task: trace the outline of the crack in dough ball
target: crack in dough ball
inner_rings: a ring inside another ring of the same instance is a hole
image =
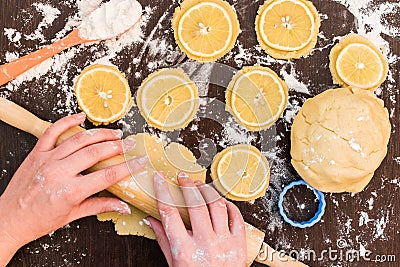
[[[376,170],[381,164],[387,153],[387,146],[390,138],[391,128],[388,111],[384,106],[384,102],[376,97],[372,92],[350,88],[332,89],[328,90],[306,101],[294,121],[291,136],[291,148],[292,164],[301,177],[310,185],[316,189],[325,192],[360,192],[365,188],[372,178]]]

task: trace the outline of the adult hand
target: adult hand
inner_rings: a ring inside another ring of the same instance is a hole
[[[122,132],[118,130],[99,129],[84,131],[73,136],[55,148],[57,140],[65,131],[82,123],[85,119],[85,115],[81,113],[60,120],[49,127],[14,175],[4,193],[0,198],[0,266],[5,265],[20,247],[63,226],[76,219],[105,212],[114,211],[129,215],[130,210],[127,204],[113,198],[89,197],[92,195],[109,187],[130,175],[130,170],[134,172],[143,168],[147,163],[147,158],[136,158],[128,162],[110,167],[85,175],[80,174],[98,162],[119,154],[123,152],[122,139]],[[127,149],[132,148],[135,144],[134,140],[129,140],[123,145]]]
[[[246,237],[244,221],[238,208],[232,203],[219,196],[217,192],[210,186],[198,181],[194,182],[184,173],[180,173],[178,177],[179,184],[182,188],[183,194],[187,205],[191,223],[192,230],[187,230],[181,218],[177,208],[171,205],[172,201],[165,178],[159,172],[154,179],[154,187],[158,202],[158,206],[161,218],[161,222],[151,217],[148,218],[152,228],[157,236],[157,240],[170,266],[178,267],[183,266],[187,267],[194,266],[246,266]]]

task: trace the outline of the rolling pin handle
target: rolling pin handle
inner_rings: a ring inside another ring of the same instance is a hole
[[[31,134],[38,138],[42,135],[47,128],[52,124],[42,120],[25,109],[10,101],[4,98],[0,98],[0,120],[18,129],[22,130]]]

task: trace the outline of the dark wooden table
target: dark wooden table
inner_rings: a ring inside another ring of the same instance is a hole
[[[323,221],[308,229],[296,229],[283,222],[277,211],[277,197],[286,183],[300,178],[290,165],[290,114],[286,113],[287,120],[280,118],[275,129],[282,139],[277,142],[277,163],[272,165],[271,185],[265,197],[253,203],[238,203],[246,220],[266,232],[266,241],[277,248],[293,253],[313,249],[319,257],[324,250],[338,250],[336,258],[330,258],[325,254],[323,260],[307,261],[311,266],[400,266],[400,240],[399,236],[400,210],[399,192],[400,186],[400,137],[397,129],[400,124],[399,107],[399,61],[394,59],[390,66],[393,80],[386,82],[382,87],[381,96],[392,115],[393,132],[389,147],[388,155],[372,181],[364,191],[358,194],[326,194],[327,206]],[[9,266],[166,266],[166,262],[156,242],[139,237],[117,236],[111,223],[102,223],[91,217],[76,221],[48,236],[35,241],[20,249]],[[289,112],[293,110],[307,98],[333,87],[328,67],[328,55],[336,36],[343,36],[357,29],[357,18],[344,6],[336,2],[327,0],[312,0],[324,19],[321,28],[324,38],[319,38],[316,51],[309,57],[289,62],[266,62],[267,56],[256,48],[257,43],[253,26],[257,8],[263,1],[233,1],[241,23],[240,45],[252,54],[247,58],[243,56],[243,65],[252,65],[259,60],[279,73],[284,67],[289,73],[292,66],[296,71],[298,80],[308,86],[310,94],[300,92],[294,88],[290,91]],[[78,110],[73,97],[70,103],[66,101],[71,94],[73,80],[82,69],[101,56],[106,47],[103,42],[79,48],[73,56],[68,57],[68,62],[57,69],[50,66],[44,75],[18,84],[0,86],[0,96],[5,97],[26,108],[43,119],[53,121]],[[23,34],[20,42],[12,43],[1,31],[0,36],[0,63],[6,63],[6,52],[17,52],[23,55],[51,42],[57,32],[64,28],[68,17],[77,12],[76,1],[4,0],[0,2],[0,28],[13,28]],[[140,0],[143,5],[153,8],[144,32],[144,40],[150,39],[150,43],[142,42],[125,48],[109,60],[126,73],[134,94],[144,77],[156,69],[171,66],[187,59],[181,57],[170,29],[170,19],[177,4],[161,0],[150,1]],[[0,122],[0,193],[4,191],[13,174],[35,144],[36,138]],[[202,138],[206,137],[217,141],[221,125],[210,123],[205,119],[198,119],[194,122],[198,127],[196,133],[187,129],[181,132],[182,142],[191,148],[199,156],[197,145]],[[43,39],[28,40],[24,34],[29,35],[37,29],[43,17],[32,4],[38,2],[48,3],[62,12],[49,27],[42,27]],[[340,258],[340,254],[352,249],[359,250],[364,248],[372,252],[371,260],[383,255],[395,255],[396,262],[361,261],[352,263]],[[389,43],[392,56],[400,56],[399,34],[389,33],[380,36]],[[398,31],[400,26],[399,7],[379,20]],[[240,49],[237,45],[230,55],[218,61],[235,68],[240,68]],[[208,97],[224,101],[224,88],[213,85],[208,89]],[[396,0],[372,0],[369,7],[394,4]],[[159,37],[167,43],[166,49],[159,43],[158,47],[153,47]],[[260,147],[263,140],[262,136],[255,139],[254,144]],[[122,125],[114,124],[109,127],[117,128]],[[93,127],[90,123],[86,123],[86,128]],[[133,114],[140,122],[140,116]],[[379,16],[375,12],[370,16]],[[134,74],[140,72],[141,76]]]

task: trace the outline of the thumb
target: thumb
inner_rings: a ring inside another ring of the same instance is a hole
[[[172,261],[173,263],[171,249],[168,238],[167,237],[165,231],[161,222],[156,219],[152,217],[147,217],[146,219],[150,222],[152,230],[153,230],[156,236],[157,240],[158,243],[161,249],[164,254],[169,266],[172,266]]]
[[[131,211],[127,203],[115,198],[105,197],[93,197],[87,199],[77,206],[76,210],[73,214],[74,220],[85,217],[99,214],[107,212],[117,212],[121,214],[131,214]]]

